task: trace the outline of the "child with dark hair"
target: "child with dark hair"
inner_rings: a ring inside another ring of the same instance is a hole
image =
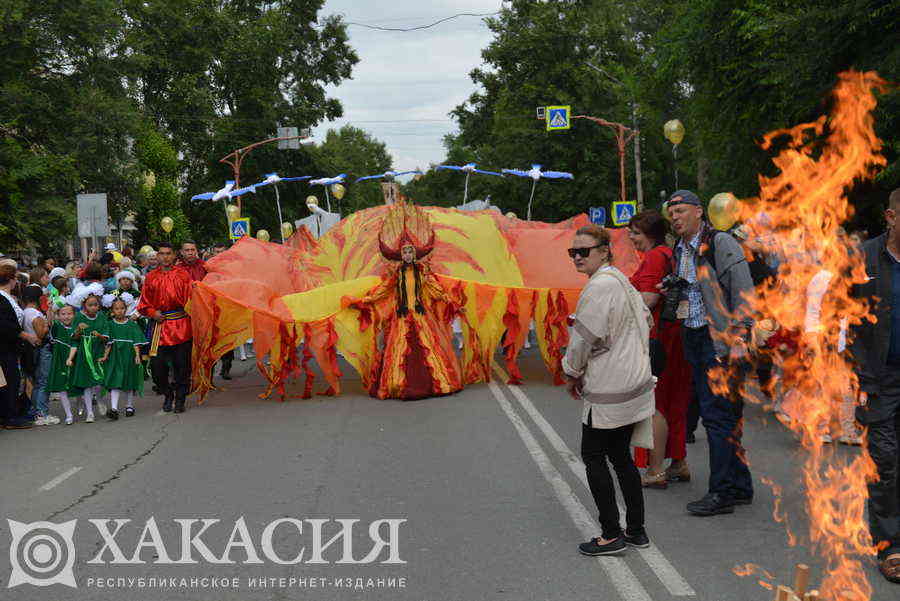
[[[109,339],[104,356],[99,360],[104,366],[103,386],[110,391],[110,408],[106,415],[111,421],[119,418],[118,403],[122,391],[127,393],[125,415],[129,417],[134,415],[133,399],[134,393],[142,390],[143,378],[140,346],[146,343],[146,339],[137,323],[125,316],[129,309],[128,304],[123,298],[119,297],[112,300],[107,330]]]
[[[34,418],[34,425],[39,426],[59,424],[59,419],[49,414],[49,394],[46,387],[51,363],[51,350],[49,342],[49,327],[46,317],[39,307],[42,296],[42,292],[39,286],[29,285],[23,291],[23,330],[36,336],[39,342],[38,346],[25,348],[22,360],[23,372],[32,386],[31,397],[31,413]]]

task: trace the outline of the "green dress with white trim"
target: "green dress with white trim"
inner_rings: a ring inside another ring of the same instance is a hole
[[[74,368],[66,365],[69,354],[75,343],[72,338],[74,331],[74,326],[66,326],[59,321],[54,321],[51,327],[52,351],[51,367],[47,382],[47,391],[52,392],[67,392],[72,389],[71,378]]]
[[[143,364],[135,364],[135,347],[145,343],[146,339],[137,322],[130,320],[120,322],[110,317],[107,328],[107,334],[110,338],[108,344],[112,346],[109,356],[104,364],[104,371],[103,386],[108,390],[138,391],[143,389]]]
[[[98,336],[107,336],[108,319],[104,313],[98,312],[94,318],[89,318],[82,311],[78,311],[73,322],[74,329],[73,338],[78,349],[76,356],[71,383],[72,387],[81,390],[102,384],[104,371],[103,365],[99,361],[105,350],[105,340]],[[78,328],[83,322],[88,327],[79,334]]]

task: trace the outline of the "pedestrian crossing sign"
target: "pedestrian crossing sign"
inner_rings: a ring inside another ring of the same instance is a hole
[[[239,218],[231,221],[229,225],[230,227],[230,239],[234,241],[238,240],[245,236],[250,236],[250,227],[249,218]]]
[[[616,226],[624,226],[628,224],[636,212],[636,201],[613,201],[612,216],[613,224]]]
[[[564,106],[550,106],[546,107],[546,131],[552,131],[566,130],[570,129],[571,124],[570,120],[571,106],[568,105]]]

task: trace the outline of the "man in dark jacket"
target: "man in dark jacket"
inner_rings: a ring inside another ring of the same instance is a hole
[[[741,442],[743,402],[736,393],[731,400],[712,392],[709,383],[712,370],[729,365],[734,372],[743,372],[741,365],[746,362],[750,320],[747,300],[755,291],[743,249],[733,237],[724,232],[717,232],[705,221],[702,203],[695,193],[680,189],[669,198],[668,207],[674,232],[679,238],[673,252],[673,274],[679,278],[678,290],[669,291],[678,307],[676,317],[681,321],[685,355],[692,368],[694,386],[708,440],[710,461],[710,477],[708,495],[687,505],[687,511],[693,515],[706,516],[734,512],[735,505],[752,503],[753,483]]]
[[[900,584],[900,469],[900,188],[892,192],[885,215],[887,226],[886,233],[863,244],[868,282],[855,287],[856,296],[870,300],[876,323],[864,322],[853,329],[853,355],[860,387],[857,420],[868,428],[867,443],[869,453],[876,465],[879,480],[868,485],[868,509],[870,532],[877,548],[881,573],[891,582]]]

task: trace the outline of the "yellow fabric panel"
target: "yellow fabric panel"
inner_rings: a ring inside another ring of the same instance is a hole
[[[330,317],[341,311],[341,299],[345,296],[357,298],[362,296],[381,281],[378,276],[369,276],[335,283],[317,288],[308,291],[284,296],[280,299],[289,310],[295,322],[301,322],[305,323],[317,321]]]

